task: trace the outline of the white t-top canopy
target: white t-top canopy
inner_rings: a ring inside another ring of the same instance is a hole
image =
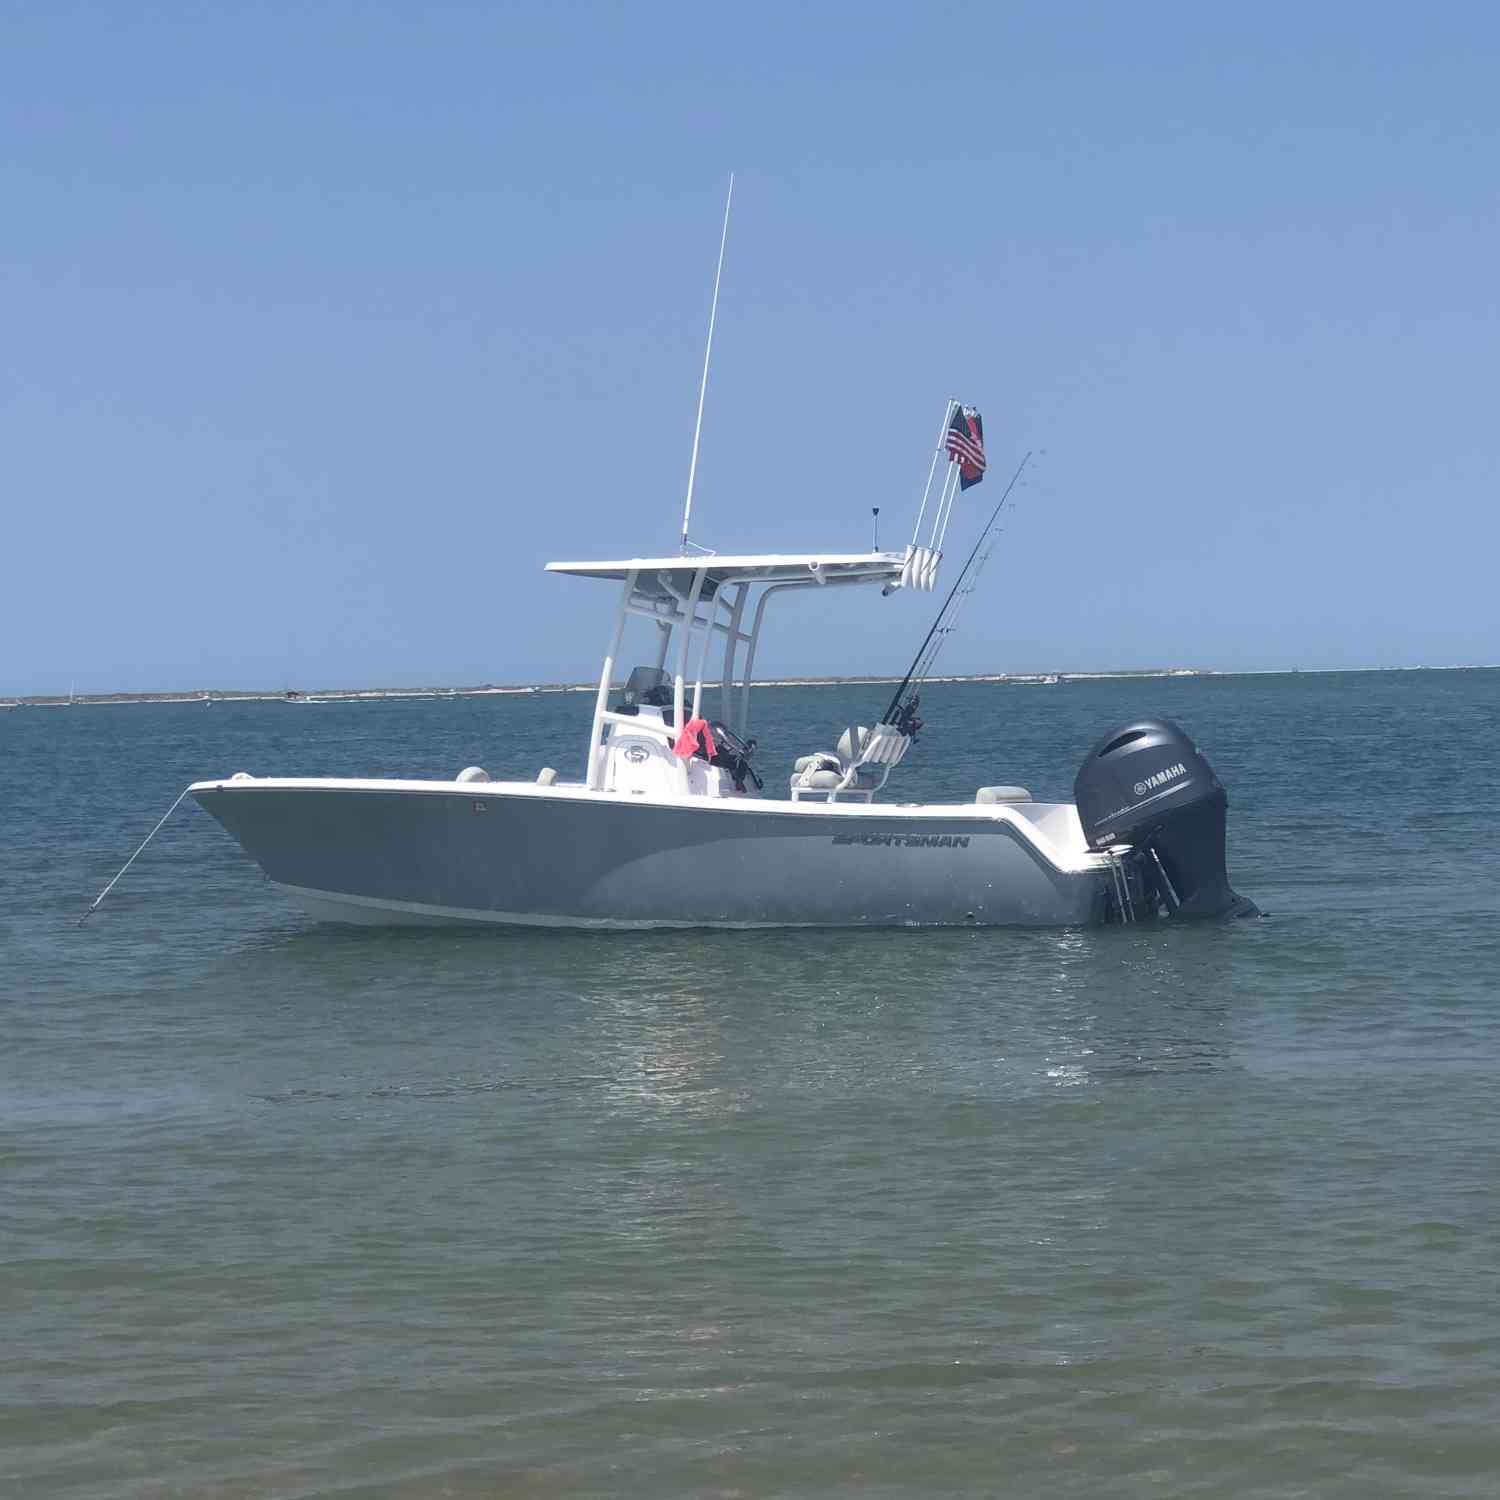
[[[722,555],[682,556],[590,562],[550,562],[546,570],[550,572],[623,581],[632,569],[637,573],[637,589],[650,592],[654,587],[680,595],[689,592],[700,569],[704,572],[703,596],[711,596],[726,583],[742,581],[771,583],[866,579],[872,582],[900,579],[906,554],[874,551],[866,554]]]

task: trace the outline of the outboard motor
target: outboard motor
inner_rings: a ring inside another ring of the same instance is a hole
[[[1128,844],[1116,895],[1122,920],[1163,910],[1170,917],[1257,916],[1258,908],[1230,888],[1225,861],[1227,795],[1210,766],[1178,724],[1167,720],[1142,720],[1115,729],[1093,748],[1075,779],[1075,800],[1086,840],[1094,851]],[[1144,913],[1136,904],[1144,899]]]

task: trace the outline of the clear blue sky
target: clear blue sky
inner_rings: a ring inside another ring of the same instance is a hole
[[[1500,349],[1500,10],[1488,5],[414,5],[156,6],[9,5],[0,25],[0,692],[535,680],[595,673],[612,601],[606,586],[542,575],[547,559],[671,550],[680,513],[725,175],[739,174],[698,483],[696,535],[722,551],[863,547],[874,503],[892,540],[912,515],[941,401],[951,393],[983,408],[994,470],[1047,449],[943,664],[954,671],[1198,664],[1226,669],[1497,661],[1497,353]],[[905,667],[934,600],[857,594],[801,603],[767,634],[767,670],[871,672]],[[950,558],[998,493],[989,481],[962,503]]]

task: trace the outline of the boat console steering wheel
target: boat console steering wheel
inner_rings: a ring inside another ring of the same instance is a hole
[[[750,760],[757,747],[756,739],[743,740],[720,721],[712,721],[710,727],[717,750],[710,763],[729,771],[736,790],[744,793],[746,778],[753,782],[758,792],[765,784],[751,767]]]

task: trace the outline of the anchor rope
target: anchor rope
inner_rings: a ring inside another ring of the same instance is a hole
[[[107,884],[85,913],[80,917],[77,925],[81,927],[93,913],[170,818],[187,794],[191,787],[184,787],[167,811],[118,872]]]

